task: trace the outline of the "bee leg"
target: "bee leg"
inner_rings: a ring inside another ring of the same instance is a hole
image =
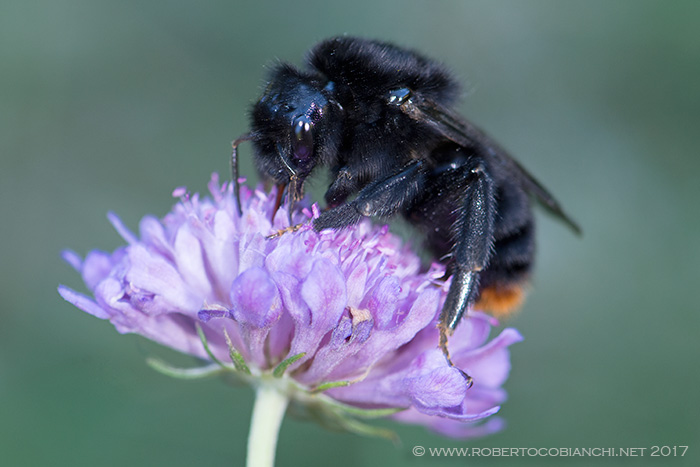
[[[232,143],[231,166],[232,177],[232,181],[234,186],[234,193],[236,201],[237,208],[239,216],[242,216],[242,209],[240,199],[240,193],[239,176],[238,167],[237,148],[242,142],[249,141],[252,137],[251,132],[246,134],[242,135],[234,141]]]
[[[303,223],[298,223],[300,224],[291,225],[283,229],[280,229],[265,237],[266,240],[269,240],[280,237],[285,234],[297,232],[299,230],[307,224]]]
[[[396,213],[414,200],[423,189],[425,181],[425,171],[423,162],[415,159],[405,167],[389,176],[370,183],[360,191],[355,199],[348,203],[343,203],[324,212],[313,223],[315,231],[319,231],[328,228],[339,228],[355,224],[363,217],[389,217]]]
[[[353,170],[349,167],[342,167],[336,171],[335,178],[325,194],[326,205],[330,208],[338,206],[345,202],[348,197],[353,193],[357,191],[357,177],[353,175]]]
[[[453,333],[460,320],[474,302],[478,293],[479,272],[486,267],[493,248],[494,225],[496,214],[496,203],[493,182],[482,166],[479,164],[465,167],[465,182],[462,204],[455,227],[455,243],[452,254],[453,268],[452,282],[440,315],[438,326],[440,334],[439,344],[449,364],[453,367],[448,348],[448,339]],[[468,374],[462,372],[471,387],[472,379]]]

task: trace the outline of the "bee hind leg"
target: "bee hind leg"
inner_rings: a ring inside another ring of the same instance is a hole
[[[481,164],[468,165],[463,168],[465,185],[457,221],[454,228],[455,244],[452,253],[452,281],[439,318],[438,327],[440,334],[439,346],[450,366],[454,366],[449,353],[448,339],[453,333],[463,316],[474,303],[478,294],[479,272],[486,267],[493,248],[494,226],[496,215],[496,203],[493,182]],[[465,372],[460,370],[470,386],[474,380]]]

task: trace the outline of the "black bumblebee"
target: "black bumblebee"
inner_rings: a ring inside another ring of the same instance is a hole
[[[233,143],[232,164],[236,195],[238,191],[237,146],[244,140],[254,144],[255,163],[262,178],[279,185],[277,207],[285,191],[290,208],[303,194],[304,182],[317,166],[329,166],[333,179],[324,197],[328,207],[313,223],[315,230],[342,228],[356,223],[363,217],[390,217],[399,213],[425,232],[427,246],[437,259],[445,263],[452,282],[439,319],[440,346],[451,365],[446,341],[471,305],[501,315],[520,304],[533,261],[534,249],[534,228],[530,202],[532,196],[577,232],[579,228],[564,212],[552,195],[487,135],[452,110],[459,94],[459,86],[443,66],[417,53],[383,42],[350,37],[335,37],[317,44],[307,55],[307,68],[302,70],[287,64],[278,64],[271,71],[265,91],[252,110],[251,130]]]

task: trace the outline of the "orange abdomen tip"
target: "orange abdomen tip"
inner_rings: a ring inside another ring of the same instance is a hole
[[[475,309],[487,312],[497,318],[504,318],[509,316],[521,306],[524,300],[525,294],[525,288],[521,285],[509,285],[505,286],[494,286],[485,288],[480,292],[480,296],[474,307]]]

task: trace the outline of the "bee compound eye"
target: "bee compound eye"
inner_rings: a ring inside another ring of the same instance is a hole
[[[293,122],[293,133],[292,141],[293,157],[299,161],[305,161],[311,158],[313,150],[313,123],[307,116],[303,115],[295,118]]]

